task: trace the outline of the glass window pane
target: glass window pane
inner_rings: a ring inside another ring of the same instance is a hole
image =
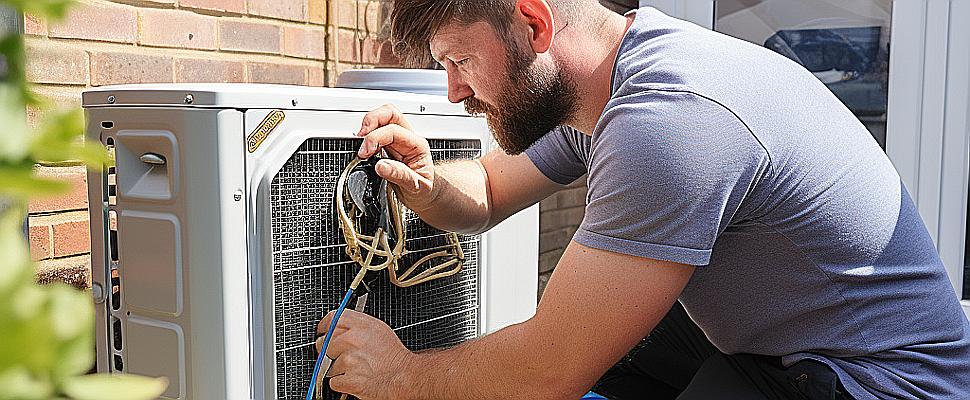
[[[717,0],[714,25],[716,30],[769,48],[803,65],[830,88],[863,122],[883,148],[885,148],[888,91],[889,47],[892,0]]]

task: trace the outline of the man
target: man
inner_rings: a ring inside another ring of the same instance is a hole
[[[405,59],[419,62],[433,56],[448,72],[450,101],[463,102],[470,112],[485,114],[502,149],[475,161],[433,165],[427,144],[391,105],[371,112],[363,119],[361,158],[384,148],[397,160],[380,161],[377,172],[394,184],[406,204],[437,228],[479,233],[588,173],[589,196],[585,219],[561,259],[533,318],[455,348],[415,354],[405,349],[386,325],[364,314],[347,312],[340,320],[328,354],[334,358],[332,388],[365,399],[576,399],[600,381],[597,391],[615,398],[747,399],[766,398],[900,398],[945,399],[970,398],[970,330],[923,223],[892,165],[859,121],[809,71],[767,50],[669,17],[647,7],[625,17],[613,14],[592,0],[396,0],[392,16],[393,34]],[[627,361],[610,368],[649,334]],[[320,323],[320,334],[327,329],[332,313]]]

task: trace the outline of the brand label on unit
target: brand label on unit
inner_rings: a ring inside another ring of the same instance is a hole
[[[252,153],[256,151],[269,135],[282,123],[285,118],[284,112],[280,110],[272,110],[249,136],[246,140],[248,152]]]

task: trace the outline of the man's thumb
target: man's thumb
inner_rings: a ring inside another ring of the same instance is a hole
[[[419,174],[403,163],[399,161],[388,159],[382,159],[376,164],[375,169],[379,176],[396,185],[400,188],[412,192],[419,192],[422,178]]]

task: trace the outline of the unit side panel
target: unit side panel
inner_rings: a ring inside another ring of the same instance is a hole
[[[89,135],[114,148],[116,162],[111,179],[99,178],[91,186],[92,198],[97,198],[95,191],[110,192],[109,201],[90,204],[104,204],[103,217],[92,218],[93,246],[102,253],[95,257],[96,280],[110,288],[105,314],[97,322],[108,327],[104,333],[99,330],[98,343],[108,343],[108,354],[99,347],[99,360],[109,358],[110,371],[168,377],[170,384],[162,398],[179,399],[236,397],[229,393],[245,393],[248,397],[248,374],[237,380],[233,357],[248,360],[246,319],[233,314],[234,304],[241,303],[238,309],[246,310],[245,204],[234,195],[243,188],[242,114],[234,110],[211,110],[121,107],[88,109]],[[117,238],[109,237],[116,227]]]

